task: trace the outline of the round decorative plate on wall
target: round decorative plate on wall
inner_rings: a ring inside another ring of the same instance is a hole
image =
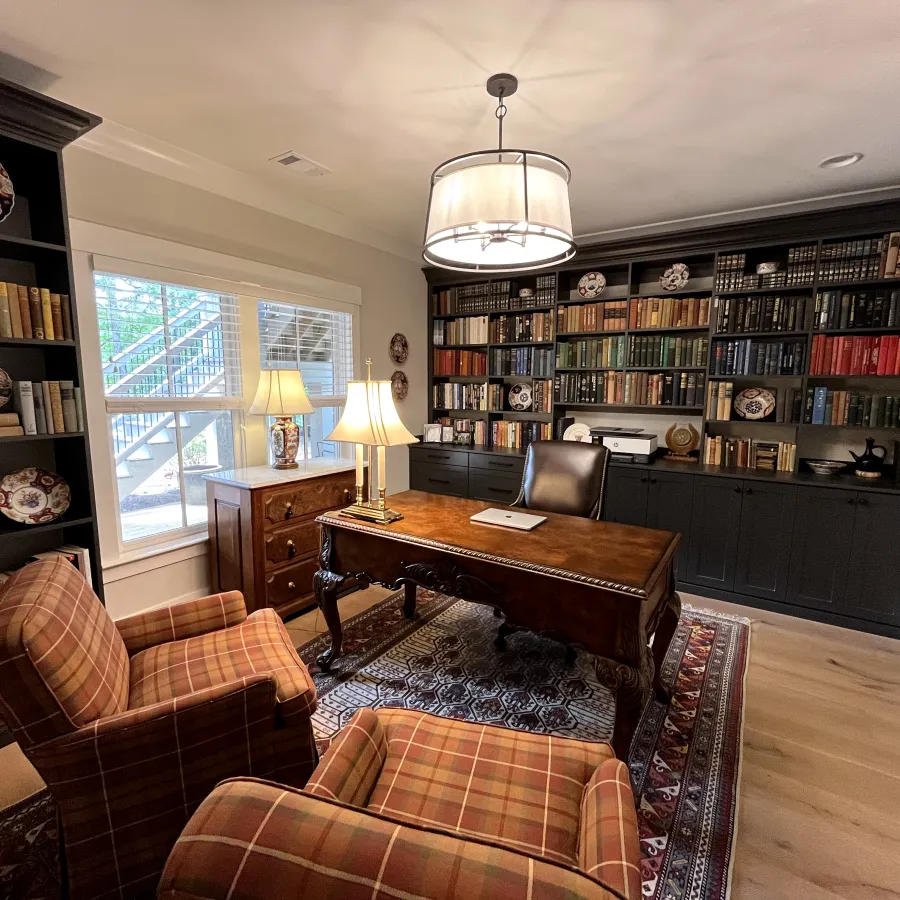
[[[12,380],[5,370],[0,369],[0,409],[6,406],[12,398],[13,388]]]
[[[590,429],[588,425],[576,422],[569,426],[565,431],[563,437],[564,440],[591,443]]]
[[[4,167],[0,163],[0,222],[7,218],[12,211],[15,203],[15,193],[12,181]]]
[[[759,420],[764,419],[775,411],[776,403],[776,398],[769,390],[762,388],[747,388],[739,393],[734,400],[734,409],[739,416],[748,420]]]
[[[404,372],[397,370],[391,375],[391,386],[392,394],[395,400],[403,400],[407,397],[409,386],[407,377]]]
[[[403,365],[408,360],[409,347],[407,339],[402,333],[395,333],[391,339],[389,351],[391,360],[397,365]]]
[[[577,290],[580,296],[586,299],[590,299],[599,296],[606,286],[606,278],[601,272],[589,272],[581,277],[577,286]]]
[[[512,410],[519,411],[526,411],[531,409],[533,402],[532,385],[524,383],[517,383],[511,387],[508,397],[508,401]]]
[[[690,269],[685,263],[675,263],[666,269],[663,274],[659,279],[661,287],[665,290],[672,291],[683,289],[688,283],[690,275]]]
[[[66,512],[70,504],[70,488],[63,478],[57,474],[38,467],[28,467],[6,475],[0,482],[0,511],[10,519],[25,524],[41,524],[53,521]]]

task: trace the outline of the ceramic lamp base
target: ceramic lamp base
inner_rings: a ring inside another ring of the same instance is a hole
[[[299,447],[300,429],[291,416],[277,416],[274,424],[270,427],[269,434],[273,457],[272,468],[277,469],[291,469],[299,467],[296,458]]]

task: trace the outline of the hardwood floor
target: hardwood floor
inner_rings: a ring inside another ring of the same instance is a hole
[[[682,593],[685,603],[749,617],[753,623],[746,695],[740,801],[731,900],[886,900],[900,897],[900,642]],[[15,745],[2,751],[0,806],[12,803],[43,785]],[[287,627],[299,644],[325,629],[315,611],[291,621]],[[387,593],[376,589],[347,596],[340,606],[346,618],[385,598]]]

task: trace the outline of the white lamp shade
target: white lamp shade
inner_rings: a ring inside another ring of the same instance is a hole
[[[394,405],[390,381],[350,381],[348,385],[347,398],[342,416],[336,427],[324,440],[330,440],[380,446],[392,446],[417,442],[417,438],[409,432],[403,424]]]
[[[263,370],[260,374],[260,378],[256,395],[249,409],[249,414],[275,416],[283,416],[304,415],[313,413],[314,409],[306,391],[301,372],[297,370]]]
[[[561,263],[575,254],[568,194],[569,169],[560,161],[547,155],[522,151],[487,151],[449,161],[437,169],[433,175],[423,255],[427,262],[446,268],[468,271],[514,271]]]

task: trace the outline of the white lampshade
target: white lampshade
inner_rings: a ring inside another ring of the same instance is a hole
[[[426,261],[439,267],[462,271],[511,272],[559,264],[573,257],[576,249],[573,237],[568,193],[569,169],[563,162],[549,155],[527,151],[493,151],[475,153],[446,162],[436,169],[432,177],[423,256]]]
[[[417,442],[417,438],[410,433],[403,424],[394,405],[390,381],[349,381],[346,402],[341,419],[325,440],[330,440],[378,446],[392,446]]]
[[[311,414],[315,411],[306,391],[301,372],[297,370],[262,370],[256,395],[249,409],[250,414],[274,416],[287,416]]]

